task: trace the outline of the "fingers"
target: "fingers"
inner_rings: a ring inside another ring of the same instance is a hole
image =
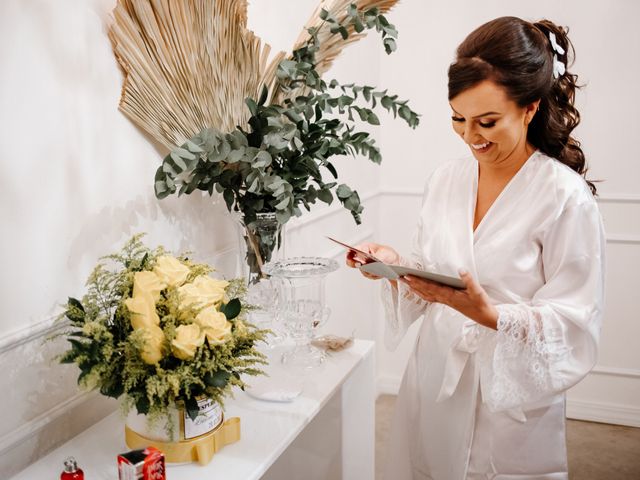
[[[424,299],[428,301],[449,304],[451,298],[455,291],[455,290],[447,286],[422,278],[411,275],[408,275],[400,279],[406,284],[416,293]]]
[[[351,267],[352,268],[358,268],[362,265],[368,262],[365,260],[360,259],[354,252],[349,252],[346,256],[345,262],[347,266]]]
[[[469,273],[465,270],[461,269],[459,272],[460,277],[466,287],[467,292],[471,295],[480,295],[484,292],[482,288]]]
[[[362,261],[357,257],[357,253],[349,251],[346,256],[346,265],[352,268],[358,268],[368,262]],[[381,278],[381,277],[362,271],[359,272],[365,277],[372,280],[377,280]]]
[[[382,278],[380,277],[375,275],[362,271],[361,270],[361,274],[365,277],[372,280],[378,280]]]

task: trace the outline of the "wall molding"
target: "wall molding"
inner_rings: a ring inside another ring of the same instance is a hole
[[[640,379],[640,369],[633,369],[614,367],[603,366],[597,365],[591,370],[590,374],[601,375],[616,376],[636,379]],[[377,391],[377,395],[388,394],[397,395],[401,381],[401,376],[389,375],[381,375],[376,378]]]
[[[567,418],[635,427],[640,427],[640,407],[631,405],[625,405],[606,402],[595,402],[591,401],[567,399]],[[398,395],[402,377],[391,375],[379,375],[376,380],[376,397],[383,395]],[[592,370],[591,374],[621,376],[631,378],[640,378],[640,370],[598,366]]]
[[[376,379],[376,397],[379,397],[381,395],[396,395],[398,394],[401,382],[401,377],[393,375],[379,375]]]
[[[640,204],[640,194],[628,193],[607,193],[605,194],[599,194],[595,199],[600,203],[617,203],[636,204]],[[384,187],[379,192],[384,195],[401,196],[423,196],[423,190],[418,188],[398,188],[392,187],[388,188]]]
[[[380,191],[382,195],[397,196],[418,196],[422,197],[424,193],[423,189],[409,188],[384,188]]]
[[[591,370],[590,374],[617,376],[623,377],[640,379],[640,369],[634,369],[614,367],[602,366],[597,365]]]
[[[640,194],[611,193],[609,194],[599,194],[597,198],[596,198],[599,203],[621,203],[640,204]]]
[[[4,434],[0,439],[0,456],[15,446],[23,442],[33,435],[46,428],[51,423],[97,395],[97,391],[79,391],[68,399],[58,404],[34,418],[25,422],[18,428]]]
[[[611,244],[639,245],[640,245],[640,235],[613,234],[606,234],[606,243]]]
[[[582,400],[568,400],[566,404],[566,417],[572,419],[636,427],[640,427],[640,407],[603,402],[594,402]]]
[[[68,324],[66,321],[56,322],[57,316],[49,316],[35,323],[21,329],[12,331],[0,338],[0,356],[8,351],[18,347],[26,343],[54,333]]]

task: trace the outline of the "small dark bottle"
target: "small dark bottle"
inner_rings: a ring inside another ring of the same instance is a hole
[[[82,469],[78,468],[77,463],[74,457],[69,457],[64,460],[64,470],[60,476],[60,480],[84,480],[84,474]]]

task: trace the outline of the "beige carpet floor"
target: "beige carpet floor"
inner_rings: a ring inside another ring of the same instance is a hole
[[[640,480],[640,428],[636,428],[588,422],[569,420],[567,424],[567,442],[570,480]],[[376,478],[381,479],[382,466],[385,460],[385,443],[389,434],[393,409],[396,397],[391,395],[381,395],[376,402]]]

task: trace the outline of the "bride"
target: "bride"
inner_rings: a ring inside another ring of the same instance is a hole
[[[413,321],[425,317],[400,387],[389,445],[386,479],[454,480],[471,479],[523,480],[568,478],[565,439],[565,391],[582,379],[596,362],[603,305],[604,257],[604,231],[594,196],[596,187],[585,179],[585,155],[571,133],[580,120],[574,104],[577,77],[567,70],[567,60],[572,47],[564,29],[547,20],[531,23],[515,17],[502,17],[480,26],[463,41],[449,70],[449,96],[454,130],[469,147],[472,157],[440,166],[427,181],[411,257],[401,257],[392,247],[371,243],[357,246],[384,261],[460,277],[467,289],[458,290],[409,275],[396,282],[382,281],[387,320],[387,346],[395,347]],[[351,268],[367,262],[350,251],[346,260]]]

